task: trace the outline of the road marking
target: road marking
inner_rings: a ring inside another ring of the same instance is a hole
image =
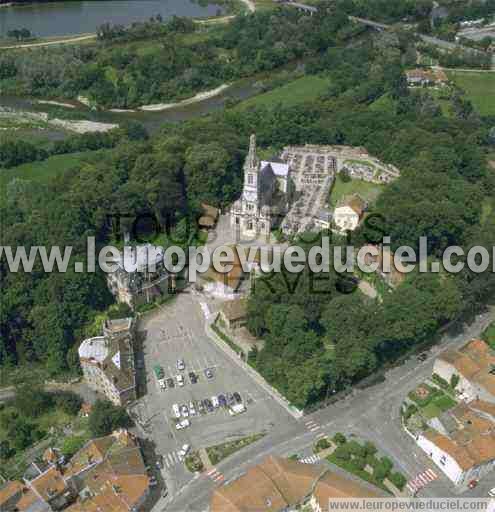
[[[219,483],[224,480],[224,475],[215,468],[212,468],[207,474],[208,477],[216,483]]]
[[[315,454],[316,455],[314,455],[300,459],[298,461],[304,464],[314,464],[318,463],[321,459],[320,460],[320,456]]]
[[[407,488],[414,494],[427,485],[432,481],[437,480],[438,476],[433,470],[428,469],[423,472],[419,474],[407,484]]]

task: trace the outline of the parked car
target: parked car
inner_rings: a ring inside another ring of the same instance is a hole
[[[187,405],[182,405],[180,408],[181,415],[184,417],[188,417],[189,415],[189,411]]]
[[[184,459],[190,449],[190,445],[188,444],[184,444],[178,453],[179,457],[179,458]]]
[[[209,399],[205,399],[205,405],[208,412],[213,412],[214,408],[211,401]]]
[[[244,404],[234,404],[229,410],[229,414],[232,416],[239,414],[240,414],[246,411]]]
[[[212,369],[208,368],[207,367],[204,371],[205,375],[208,379],[212,379],[214,375]]]
[[[193,402],[191,401],[189,404],[189,412],[191,416],[195,416],[197,413]]]
[[[197,375],[193,372],[189,372],[189,378],[192,384],[193,384],[197,383],[198,379]]]
[[[190,422],[188,419],[184,419],[176,423],[176,429],[179,430],[184,429],[190,426]]]
[[[179,386],[180,387],[184,386],[184,379],[182,375],[180,374],[179,373],[176,377],[177,382]]]
[[[491,489],[488,493],[489,496],[491,497],[495,497],[495,487]]]
[[[157,481],[155,477],[151,477],[149,480],[149,484],[152,488],[153,487],[157,485]]]
[[[239,393],[238,392],[234,392],[233,394],[233,398],[234,398],[237,404],[238,404],[242,403],[242,399]]]
[[[181,417],[181,413],[178,404],[173,404],[172,408],[173,414],[175,418],[179,418]]]
[[[204,401],[199,401],[198,404],[198,413],[202,415],[206,413],[206,408],[203,402]]]
[[[185,364],[183,359],[178,359],[176,364],[177,366],[177,370],[182,371],[185,369]]]
[[[161,390],[166,390],[167,386],[166,384],[166,380],[165,379],[161,379],[157,381]]]
[[[226,407],[227,406],[227,402],[226,397],[222,394],[221,394],[218,396],[218,400],[219,402],[222,407]]]
[[[159,456],[155,464],[157,469],[163,469],[163,465],[162,456]]]
[[[212,396],[211,399],[212,403],[214,408],[218,408],[220,404],[217,396]]]
[[[474,479],[470,481],[468,485],[469,489],[473,489],[478,485],[478,481]]]
[[[168,378],[167,377],[166,382],[169,388],[173,388],[175,387],[175,383],[173,379],[174,378]]]
[[[426,360],[428,357],[428,353],[426,352],[421,352],[417,357],[418,361],[422,362]]]
[[[235,401],[234,397],[232,393],[227,393],[226,396],[227,402],[230,407]]]

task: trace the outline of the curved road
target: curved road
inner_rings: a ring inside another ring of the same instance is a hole
[[[396,467],[410,479],[431,466],[439,475],[440,472],[400,427],[400,406],[409,391],[431,375],[435,357],[447,344],[451,347],[459,347],[470,339],[478,336],[495,318],[495,309],[477,317],[475,323],[465,327],[462,333],[455,335],[445,335],[441,342],[431,350],[428,359],[420,364],[415,358],[410,358],[406,363],[387,372],[385,382],[362,391],[357,390],[348,398],[297,421],[289,417],[284,425],[276,425],[270,434],[257,443],[240,451],[219,464],[216,468],[225,476],[225,482],[232,481],[268,455],[288,456],[310,450],[316,440],[316,436],[322,432],[331,435],[340,431],[373,441],[382,453],[386,454],[394,460]],[[174,496],[168,504],[160,503],[153,509],[157,512],[166,511],[202,511],[206,509],[215,485],[206,473],[195,477]],[[455,496],[455,491],[446,479],[441,476],[438,480],[431,483],[419,493],[422,497]],[[320,426],[319,431],[311,432],[305,424],[310,421]]]

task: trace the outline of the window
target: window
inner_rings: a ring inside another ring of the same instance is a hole
[[[250,184],[250,185],[254,183],[254,176],[252,174],[248,174],[248,184]]]
[[[240,220],[238,216],[237,218],[236,216],[235,221],[237,225],[240,224]]]
[[[250,203],[247,204],[247,209],[251,211],[252,210],[254,209],[254,205]]]
[[[250,230],[254,229],[253,228],[253,222],[251,221],[249,221],[247,227]]]

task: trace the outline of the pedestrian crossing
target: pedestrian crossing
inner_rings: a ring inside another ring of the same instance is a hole
[[[216,483],[221,483],[224,479],[224,477],[222,473],[218,471],[214,466],[210,471],[207,472],[207,476],[211,479]]]
[[[302,463],[305,464],[314,464],[318,463],[321,459],[320,456],[315,454],[316,455],[309,456],[298,460]]]
[[[180,459],[178,451],[176,451],[165,454],[163,457],[163,462],[166,468],[170,468],[180,463],[182,463],[181,459]]]
[[[418,474],[415,478],[409,481],[407,485],[408,490],[414,494],[424,487],[429,483],[437,479],[438,475],[431,469],[428,469],[423,472]]]
[[[305,423],[305,424],[309,431],[314,432],[318,431],[321,428],[319,424],[312,420],[310,420]]]

